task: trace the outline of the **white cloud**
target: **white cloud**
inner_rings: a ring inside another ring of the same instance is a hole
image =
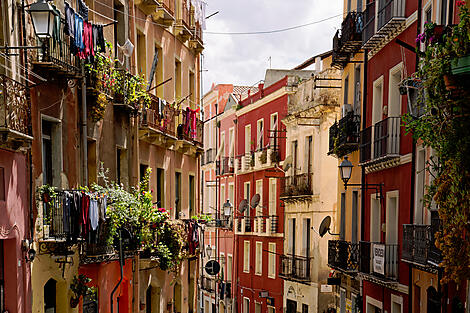
[[[204,92],[208,91],[213,83],[230,83],[244,85],[251,85],[264,78],[264,72],[269,66],[268,58],[271,57],[271,64],[272,68],[290,69],[312,56],[332,49],[332,39],[336,30],[340,27],[341,16],[327,21],[297,29],[273,34],[245,35],[234,35],[204,34],[205,50],[203,51],[204,67],[207,71],[203,72],[203,86]],[[207,13],[220,12],[207,20],[207,32],[247,32],[273,30],[314,22],[342,13],[342,0],[251,0],[228,1],[224,0],[213,0],[209,2]]]

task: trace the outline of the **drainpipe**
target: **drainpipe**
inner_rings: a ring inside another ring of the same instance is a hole
[[[368,55],[368,50],[364,48],[364,57],[363,64],[364,62],[363,72],[364,70],[363,77],[363,89],[362,122],[362,130],[366,129],[367,99],[367,87]],[[361,194],[361,241],[365,240],[365,213],[364,215],[365,209],[366,199],[365,194],[364,189],[365,191],[365,169],[363,166],[361,169],[361,189],[364,193],[364,194]]]
[[[86,86],[85,69],[83,61],[81,66],[81,70],[82,78],[81,76],[82,84],[81,83],[82,94],[82,137],[83,160],[82,169],[83,176],[82,178],[82,182],[84,186],[88,186],[88,179],[87,162],[88,164],[87,155],[87,115]]]
[[[113,300],[114,294],[120,285],[123,280],[123,267],[124,259],[123,254],[122,243],[121,230],[119,230],[119,250],[120,270],[120,279],[112,291],[110,296],[111,310],[110,312],[113,313],[113,308],[114,310],[113,304]],[[119,298],[118,300],[118,305],[119,303]]]

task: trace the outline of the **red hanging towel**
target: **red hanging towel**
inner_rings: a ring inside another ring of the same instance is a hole
[[[94,55],[93,42],[93,28],[91,23],[87,22],[83,22],[83,39],[84,47],[85,47],[83,51],[79,53],[79,58],[84,59],[91,55],[95,56]]]

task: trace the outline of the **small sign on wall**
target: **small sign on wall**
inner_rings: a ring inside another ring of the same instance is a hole
[[[373,244],[372,248],[373,250],[373,271],[376,273],[384,275],[385,273],[384,269],[385,269],[384,263],[385,259],[385,245],[383,244]]]
[[[333,288],[332,285],[322,284],[321,287],[321,292],[324,293],[329,293],[333,292]]]

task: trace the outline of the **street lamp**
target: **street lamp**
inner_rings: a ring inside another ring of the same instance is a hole
[[[349,161],[347,156],[345,156],[344,159],[339,166],[341,179],[343,180],[346,189],[347,185],[347,184],[351,177],[352,172],[353,164]]]
[[[228,198],[227,201],[223,204],[224,214],[225,216],[229,217],[231,215],[232,205],[229,200]]]
[[[40,40],[44,40],[52,37],[53,26],[54,20],[57,14],[51,5],[45,0],[38,0],[34,3],[32,3],[27,11],[31,16],[34,29],[36,35]]]
[[[209,245],[207,245],[206,248],[206,253],[209,259],[211,258],[212,252],[212,247]]]

